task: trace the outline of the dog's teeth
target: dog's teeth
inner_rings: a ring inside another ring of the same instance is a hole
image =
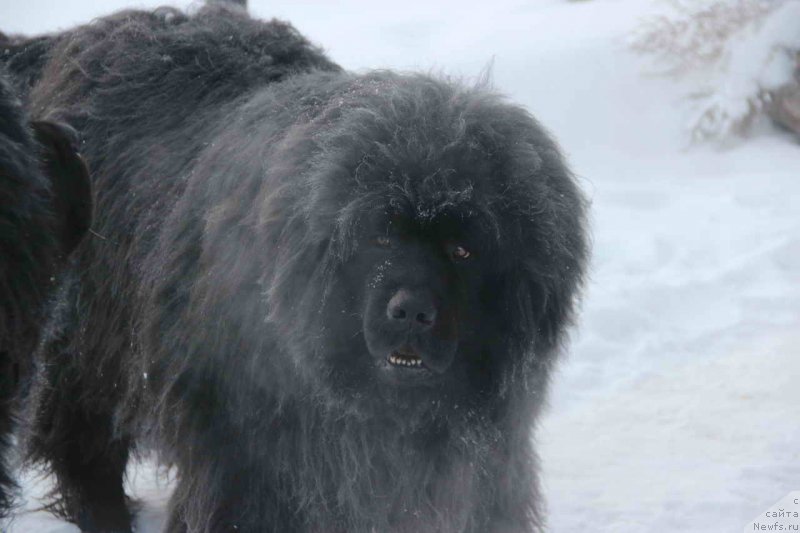
[[[422,367],[423,363],[421,358],[415,355],[409,354],[390,354],[388,360],[390,364],[397,366],[414,367],[418,368]]]

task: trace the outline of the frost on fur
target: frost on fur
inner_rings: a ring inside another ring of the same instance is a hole
[[[758,119],[778,107],[775,99],[786,93],[786,87],[798,84],[794,74],[800,48],[800,0],[670,0],[668,13],[645,20],[632,37],[630,44],[633,50],[651,58],[652,68],[656,74],[672,77],[684,83],[690,112],[688,126],[693,141],[722,140],[747,134]]]

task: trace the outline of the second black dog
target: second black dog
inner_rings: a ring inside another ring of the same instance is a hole
[[[4,518],[10,509],[14,484],[6,461],[13,422],[12,413],[16,410],[21,390],[25,388],[32,374],[34,349],[46,320],[49,299],[57,290],[59,274],[66,265],[68,255],[88,230],[91,220],[91,195],[87,170],[77,151],[75,132],[61,124],[44,121],[30,123],[10,80],[0,70],[0,519]]]

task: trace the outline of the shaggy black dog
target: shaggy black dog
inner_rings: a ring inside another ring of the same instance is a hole
[[[64,126],[48,122],[29,123],[9,80],[0,71],[0,520],[6,515],[10,506],[13,483],[5,460],[12,424],[12,414],[21,385],[30,377],[33,364],[32,354],[45,320],[46,298],[55,291],[57,274],[65,265],[65,258],[89,228],[91,213],[90,187],[86,169],[76,151],[74,132]]]
[[[174,10],[121,13],[59,36],[31,94],[31,107],[67,122],[82,134],[96,192],[96,237],[78,247],[82,271],[46,350],[33,401],[35,425],[28,441],[31,458],[46,462],[58,478],[55,508],[86,531],[130,531],[131,518],[122,485],[125,463],[134,449],[155,448],[163,462],[177,467],[177,487],[170,503],[168,532],[529,532],[542,526],[531,431],[544,399],[548,377],[570,323],[586,262],[584,201],[554,142],[530,115],[487,90],[429,76],[376,72],[358,75],[342,71],[286,23],[254,21],[241,9],[209,5],[190,17]]]

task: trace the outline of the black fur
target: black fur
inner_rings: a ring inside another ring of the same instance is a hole
[[[30,459],[47,463],[58,478],[58,497],[53,506],[85,531],[130,531],[130,515],[122,488],[125,464],[134,447],[155,447],[162,461],[178,468],[178,485],[170,503],[169,532],[275,531],[518,532],[540,530],[543,521],[530,433],[544,399],[548,376],[570,322],[586,262],[584,202],[554,142],[528,114],[489,91],[430,76],[376,72],[359,75],[344,72],[285,23],[252,21],[242,9],[209,6],[190,17],[171,10],[121,13],[61,35],[32,93],[32,108],[70,123],[82,133],[96,191],[96,231],[101,236],[78,247],[82,273],[58,321],[65,325],[49,339],[32,405],[35,421],[29,440]],[[397,368],[387,358],[397,350],[420,356],[426,369]]]
[[[14,484],[6,463],[17,393],[30,376],[33,364],[32,353],[45,319],[46,298],[55,291],[57,273],[64,266],[66,256],[88,230],[91,216],[91,199],[87,171],[76,151],[74,133],[61,125],[49,122],[30,124],[10,81],[0,71],[0,520],[9,512]]]
[[[8,36],[0,32],[0,57],[7,75],[11,78],[7,81],[15,86],[17,96],[26,101],[29,89],[35,85],[41,72],[49,57],[50,52],[58,40],[57,36],[40,36],[33,38],[14,36]]]

